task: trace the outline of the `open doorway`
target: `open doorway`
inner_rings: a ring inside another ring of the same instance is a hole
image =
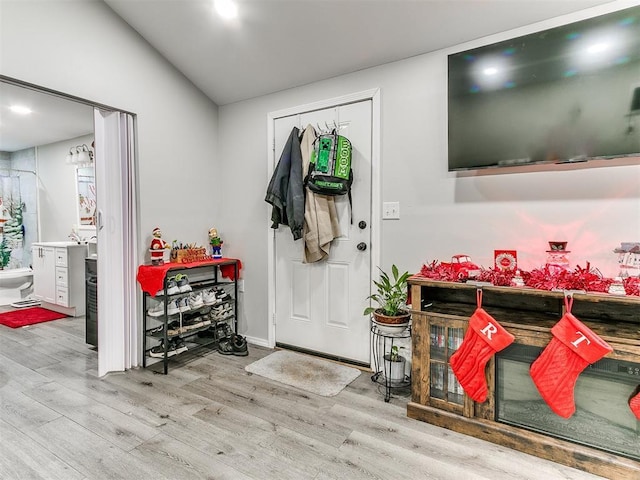
[[[89,198],[95,187],[89,184],[87,175],[78,176],[79,167],[84,167],[80,172],[93,173],[93,152],[89,149],[94,137],[93,107],[10,83],[0,81],[0,97],[2,104],[2,123],[0,127],[0,292],[0,305],[14,304],[34,297],[33,284],[29,269],[33,266],[32,246],[35,242],[68,241],[72,232],[78,240],[88,240],[95,235],[95,227],[91,230],[90,221],[80,219],[96,197]],[[80,156],[70,154],[84,147],[86,160],[81,163],[74,160]],[[85,195],[84,206],[78,202],[78,191]]]
[[[22,238],[8,238],[16,248],[20,243],[27,278],[34,261],[31,245],[38,241],[58,245],[79,244],[86,249],[81,260],[94,258],[97,271],[92,280],[99,285],[110,285],[109,290],[100,291],[98,287],[97,319],[98,375],[139,365],[137,325],[135,321],[136,301],[135,287],[129,280],[136,256],[137,228],[135,222],[137,207],[134,146],[135,118],[132,114],[0,75],[0,94],[3,120],[0,125],[0,167],[7,167],[8,178],[16,167],[26,164],[13,162],[31,154],[33,160],[28,171],[35,185],[30,207],[14,195],[11,199],[12,204],[20,203],[21,207],[12,211],[14,222],[21,220]],[[55,297],[48,305],[51,309],[78,317],[79,322],[86,322],[86,285],[84,279],[76,287],[75,302],[56,301]],[[32,113],[10,117],[8,109],[13,105],[26,107]],[[31,272],[33,290],[37,293],[40,280]],[[55,293],[62,291],[71,297],[70,284],[61,289],[55,284]],[[100,318],[119,318],[120,322],[100,322]],[[80,265],[82,277],[91,269]],[[27,224],[25,210],[34,217]],[[30,295],[34,292],[20,292],[20,296]]]

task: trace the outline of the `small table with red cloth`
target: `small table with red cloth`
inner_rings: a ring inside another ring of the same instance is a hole
[[[162,265],[139,265],[136,278],[144,293],[143,298],[143,318],[144,344],[143,367],[146,367],[147,343],[147,295],[153,297],[159,292],[167,287],[168,272],[175,271],[183,271],[189,269],[197,269],[203,267],[213,267],[214,273],[209,285],[218,283],[218,271],[222,277],[234,282],[234,299],[235,305],[234,312],[237,312],[237,282],[242,266],[241,260],[230,258],[221,258],[187,263],[166,263]],[[164,362],[164,374],[168,373],[167,347],[168,343],[167,332],[167,316],[165,315],[165,326],[163,330],[163,336],[165,349]],[[234,321],[234,329],[237,334],[237,321]],[[165,314],[167,310],[165,300]]]

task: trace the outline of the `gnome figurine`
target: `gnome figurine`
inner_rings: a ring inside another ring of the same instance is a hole
[[[168,243],[162,239],[162,232],[158,227],[154,228],[152,233],[153,237],[149,248],[151,259],[152,265],[160,265],[164,264],[164,249],[171,249]]]

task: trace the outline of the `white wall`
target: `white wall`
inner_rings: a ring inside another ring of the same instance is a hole
[[[570,260],[583,266],[587,260],[608,276],[617,273],[616,258],[612,251],[622,241],[637,241],[640,237],[640,166],[621,166],[589,169],[561,168],[556,171],[540,171],[459,177],[447,171],[447,54],[453,51],[470,48],[609,11],[598,8],[546,22],[447,50],[443,50],[270,95],[221,107],[219,113],[220,158],[229,159],[222,164],[220,173],[231,181],[220,185],[220,193],[231,201],[220,215],[218,226],[225,236],[225,253],[241,258],[244,264],[245,298],[241,329],[249,336],[267,339],[267,293],[267,235],[270,211],[264,199],[267,182],[267,116],[269,112],[377,87],[381,89],[382,201],[400,201],[401,220],[382,222],[382,268],[393,264],[416,273],[425,262],[448,259],[453,254],[466,253],[485,267],[493,266],[493,249],[517,249],[521,267],[528,270],[544,263],[549,240],[567,240],[571,251]],[[619,9],[630,2],[614,2]]]
[[[88,135],[37,147],[38,201],[40,230],[39,241],[66,241],[74,226],[78,225],[77,196],[75,166],[66,164],[66,157],[70,149],[75,146],[85,144],[90,146],[93,140],[93,135]]]
[[[217,107],[188,81],[100,0],[60,0],[44,1],[2,0],[0,22],[0,70],[2,74],[137,114],[137,135],[139,176],[141,255],[146,253],[153,228],[160,225],[167,240],[178,239],[184,242],[206,243],[208,230],[218,216],[218,190],[216,186],[220,179],[216,166],[217,132]]]

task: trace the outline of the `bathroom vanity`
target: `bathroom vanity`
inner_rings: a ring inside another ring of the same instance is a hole
[[[33,273],[34,281],[34,297],[42,302],[42,307],[71,316],[85,316],[85,259],[87,255],[87,245],[73,242],[38,242],[32,244]]]

